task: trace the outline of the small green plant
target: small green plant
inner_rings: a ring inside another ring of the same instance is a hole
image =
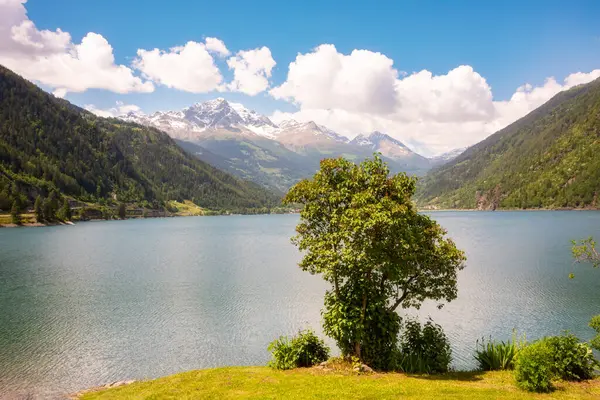
[[[474,358],[477,362],[480,369],[485,371],[500,370],[512,370],[514,367],[514,363],[519,349],[525,346],[525,337],[518,339],[514,331],[512,340],[506,341],[495,341],[490,338],[487,342],[484,337],[480,340],[477,340]]]
[[[554,376],[554,372],[552,366],[552,349],[545,340],[538,340],[520,350],[515,363],[515,378],[518,386],[525,390],[535,392],[548,392],[553,389],[552,382]]]
[[[396,369],[406,373],[442,373],[448,371],[451,360],[451,349],[448,339],[440,325],[434,324],[432,320],[427,321],[423,326],[418,320],[410,319],[404,323],[399,344],[398,353],[396,357]]]
[[[299,332],[297,336],[290,338],[283,336],[270,343],[267,350],[272,353],[272,358],[268,365],[273,368],[283,370],[304,367],[310,367],[327,360],[329,356],[330,350],[321,339],[318,338],[312,330],[305,330]]]

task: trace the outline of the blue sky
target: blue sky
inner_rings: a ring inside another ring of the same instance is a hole
[[[217,2],[193,1],[29,0],[25,5],[28,17],[39,30],[70,32],[72,43],[77,44],[89,32],[100,33],[112,46],[116,64],[131,66],[138,49],[168,49],[191,41],[202,42],[207,36],[221,39],[233,55],[240,50],[268,47],[276,64],[269,79],[271,88],[280,85],[286,80],[289,65],[299,53],[308,54],[321,44],[333,44],[340,54],[349,55],[355,48],[381,53],[393,61],[393,68],[401,74],[424,70],[443,76],[458,66],[468,65],[488,83],[495,101],[509,100],[517,88],[527,83],[535,87],[544,85],[546,77],[554,77],[560,82],[571,73],[587,72],[600,68],[600,1],[594,1],[393,1],[223,1]],[[147,112],[168,109],[179,109],[192,103],[220,96],[240,102],[269,116],[276,109],[292,113],[307,105],[292,94],[288,99],[276,99],[266,90],[253,96],[234,92],[192,93],[156,84],[153,93],[117,93],[102,89],[88,89],[80,93],[69,91],[65,98],[80,105],[91,104],[103,109],[113,106],[116,101],[137,105]],[[232,71],[227,68],[226,58],[214,58],[226,82],[232,80]],[[336,102],[332,107],[344,109]],[[51,84],[42,86],[52,91]]]

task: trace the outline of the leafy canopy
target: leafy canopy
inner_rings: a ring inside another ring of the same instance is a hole
[[[332,286],[325,294],[325,308],[323,312],[325,333],[335,339],[343,354],[356,356],[376,367],[384,368],[395,346],[400,325],[400,319],[394,310],[400,308],[419,307],[424,300],[451,301],[457,297],[457,272],[463,268],[464,255],[450,239],[445,238],[445,230],[429,217],[418,213],[412,200],[417,180],[402,173],[390,176],[388,166],[377,155],[357,165],[343,158],[322,160],[319,170],[312,179],[303,180],[291,189],[283,201],[288,204],[297,203],[304,205],[296,235],[292,240],[305,254],[299,265],[303,270],[320,275]]]

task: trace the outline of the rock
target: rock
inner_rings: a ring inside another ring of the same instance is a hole
[[[318,365],[321,367],[326,367],[328,366],[328,362],[326,361],[322,362]]]
[[[361,364],[359,365],[354,367],[353,370],[353,371],[361,373],[372,373],[374,372],[372,368],[365,364]]]
[[[135,382],[135,380],[127,380],[125,381],[118,381],[104,385],[104,388],[113,388],[127,385],[131,384]]]

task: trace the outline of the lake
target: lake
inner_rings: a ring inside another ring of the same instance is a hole
[[[152,378],[186,370],[231,365],[262,365],[268,361],[267,344],[279,335],[292,333],[309,326],[320,332],[320,311],[326,286],[319,278],[303,272],[296,266],[301,256],[289,240],[298,221],[298,215],[274,215],[156,219],[80,223],[75,226],[0,229],[0,397],[52,398],[116,380]],[[586,325],[591,316],[600,313],[600,270],[572,263],[569,240],[593,235],[600,237],[600,212],[431,212],[468,257],[467,266],[459,275],[459,298],[438,311],[433,304],[425,304],[418,313],[425,319],[428,315],[443,326],[451,341],[455,368],[474,368],[472,355],[476,339],[486,335],[508,340],[514,328],[531,339],[569,329],[586,340],[594,333]],[[567,279],[571,271],[576,272],[576,279]]]

